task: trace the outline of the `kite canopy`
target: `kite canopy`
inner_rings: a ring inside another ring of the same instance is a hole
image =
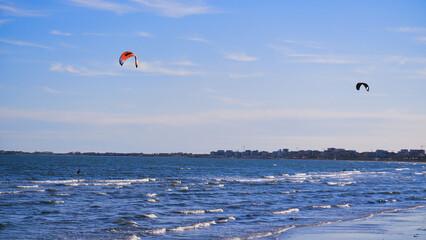
[[[134,56],[135,58],[135,64],[137,68],[138,66],[138,60],[136,56],[133,52],[129,51],[127,51],[123,53],[122,54],[119,59],[120,66],[121,65],[123,65],[125,61],[129,58]]]
[[[359,88],[363,85],[367,91],[369,91],[369,87],[368,84],[361,82],[360,82],[356,84],[356,89],[359,90],[361,89]]]

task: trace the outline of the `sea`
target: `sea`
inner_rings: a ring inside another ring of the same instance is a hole
[[[426,167],[424,163],[322,160],[184,158],[175,158],[115,156],[0,155],[0,239],[275,239],[284,235],[288,230],[370,217],[379,214],[426,206]]]

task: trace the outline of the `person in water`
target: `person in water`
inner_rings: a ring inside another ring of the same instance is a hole
[[[77,174],[80,174],[80,169],[78,169]]]

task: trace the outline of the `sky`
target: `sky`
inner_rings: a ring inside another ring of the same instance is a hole
[[[332,147],[361,151],[419,149],[426,147],[426,1],[422,0],[320,0],[246,0],[242,1],[208,0],[0,0],[0,150],[43,151],[66,152],[74,151],[159,153],[166,152],[208,153],[219,149],[240,151],[249,149],[271,151],[284,148],[321,150]],[[121,67],[118,60],[123,51],[131,51],[137,55],[140,64],[137,69],[131,57]],[[357,82],[368,82],[370,91],[354,88]]]

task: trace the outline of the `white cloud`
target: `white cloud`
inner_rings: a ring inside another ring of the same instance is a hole
[[[43,90],[49,93],[54,93],[55,94],[60,93],[60,91],[52,89],[46,86],[41,88],[43,89]]]
[[[324,55],[301,55],[297,56],[293,55],[293,56],[298,57],[300,58],[296,60],[292,60],[291,62],[300,63],[312,63],[331,64],[349,64],[360,63],[359,59],[352,57],[348,56],[344,56]]]
[[[388,30],[398,32],[408,32],[415,33],[426,32],[426,28],[412,27],[398,27],[396,28],[388,28]]]
[[[205,88],[201,91],[204,92],[201,96],[205,98],[209,98],[219,102],[223,104],[230,105],[234,105],[248,107],[253,107],[261,105],[261,103],[251,102],[243,101],[238,99],[225,96],[220,94],[219,91],[216,90],[211,88]]]
[[[12,21],[8,19],[0,19],[0,26],[5,24],[6,23]]]
[[[260,77],[264,76],[264,74],[260,72],[256,73],[252,73],[240,74],[229,74],[228,78],[249,78]]]
[[[182,60],[182,61],[175,62],[173,63],[174,65],[187,66],[195,66],[199,65],[191,61],[186,60]]]
[[[140,69],[144,72],[150,73],[154,73],[164,75],[184,76],[200,75],[203,74],[199,72],[189,71],[185,69],[172,69],[164,67],[162,63],[160,62],[149,63],[147,62],[142,62],[140,65]]]
[[[25,17],[29,17],[44,16],[37,11],[33,10],[22,9],[10,6],[5,6],[7,5],[0,4],[0,10],[3,10],[6,14],[16,16]]]
[[[426,44],[426,37],[420,37],[416,39],[417,41],[423,44]]]
[[[29,42],[19,41],[14,40],[0,39],[0,42],[2,42],[14,45],[23,46],[35,47],[39,48],[50,49],[52,48],[46,46]]]
[[[66,72],[71,73],[77,75],[92,77],[93,76],[115,76],[120,75],[114,72],[108,71],[101,71],[91,70],[86,68],[80,67],[76,67],[72,65],[65,65],[62,63],[53,63],[49,69],[49,70],[55,72]]]
[[[226,58],[237,61],[255,61],[258,59],[255,57],[246,55],[245,53],[241,53],[237,54],[230,54],[226,55]]]
[[[273,120],[298,119],[305,120],[358,120],[362,119],[367,120],[381,120],[402,121],[401,124],[416,123],[424,123],[426,120],[426,115],[416,114],[406,114],[398,111],[390,110],[371,113],[365,112],[344,112],[320,110],[302,109],[295,109],[275,110],[269,109],[247,110],[220,110],[201,112],[189,114],[151,115],[129,114],[125,115],[121,114],[117,115],[91,112],[59,111],[33,111],[17,110],[5,108],[0,108],[0,118],[11,118],[37,120],[47,122],[78,124],[99,125],[154,125],[177,126],[191,126],[194,124],[202,125],[221,124],[229,122],[258,121],[265,122]]]
[[[139,31],[137,34],[142,37],[151,37],[154,36],[150,33],[142,31]]]
[[[118,3],[115,3],[103,0],[70,0],[74,3],[80,6],[94,9],[111,11],[116,13],[117,14],[124,14],[134,10],[133,9],[133,8],[127,5],[122,4]]]
[[[287,43],[299,45],[311,48],[320,49],[324,48],[319,44],[319,43],[311,41],[301,41],[289,40],[285,40],[283,41]]]
[[[191,41],[203,42],[205,43],[209,42],[209,41],[203,38],[197,37],[181,37],[181,39],[183,39]]]
[[[110,34],[100,33],[83,33],[83,35],[90,36],[103,37],[110,36]]]
[[[53,30],[49,32],[54,35],[66,36],[70,36],[72,35],[71,33],[63,32],[57,30]]]
[[[182,17],[190,15],[195,15],[212,13],[213,11],[211,7],[199,1],[194,1],[182,0],[178,1],[172,0],[133,0],[133,1],[143,5],[145,7],[152,11],[153,11],[159,15],[167,17],[176,18]]]

